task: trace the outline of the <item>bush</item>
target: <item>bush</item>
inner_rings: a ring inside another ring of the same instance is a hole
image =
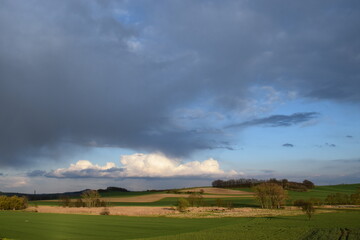
[[[65,207],[70,207],[71,203],[71,201],[69,197],[67,196],[62,196],[60,199],[60,206]]]
[[[110,212],[108,208],[106,207],[104,207],[102,211],[101,210],[100,215],[110,215]]]
[[[195,206],[199,207],[203,205],[203,197],[202,195],[198,193],[192,192],[187,199],[190,205],[190,206],[194,207]]]
[[[331,194],[326,197],[325,201],[327,204],[334,205],[351,204],[351,197],[349,195],[342,193],[338,193],[334,194]]]
[[[59,199],[60,206],[67,207],[106,207],[107,205],[106,201],[101,200],[98,191],[92,190],[86,190],[81,196],[81,198],[74,200],[76,201],[71,201],[71,199],[67,196],[61,196],[60,201]]]
[[[318,198],[310,198],[309,202],[310,200],[312,202],[314,206],[320,206],[324,205],[324,201],[322,199]]]
[[[305,204],[305,200],[301,199],[297,199],[299,200],[295,200],[293,203],[294,206],[300,207],[304,205]]]
[[[351,194],[350,199],[351,203],[355,205],[360,205],[360,191],[356,192],[358,193]]]
[[[326,204],[333,205],[345,205],[349,204],[358,205],[360,204],[360,192],[359,190],[355,193],[350,195],[342,193],[331,194],[326,197],[325,202]]]
[[[304,200],[300,199],[301,200],[296,200],[294,203],[295,206],[301,207],[302,211],[307,215],[309,220],[310,220],[313,215],[315,212],[315,210],[313,202],[308,200]]]
[[[179,198],[177,202],[177,205],[176,206],[178,211],[183,212],[187,211],[186,210],[190,205],[188,201],[189,200],[187,200],[184,198]]]
[[[215,205],[218,207],[223,207],[224,205],[224,201],[221,199],[219,198],[215,200]]]
[[[26,197],[20,197],[14,196],[10,197],[4,196],[0,196],[0,210],[19,210],[27,208],[28,204],[28,201]]]
[[[310,181],[305,179],[303,182],[303,184],[306,188],[311,189],[313,189],[315,187],[314,183]]]
[[[226,201],[226,208],[230,210],[234,209],[233,202],[231,201]]]
[[[83,202],[81,198],[80,198],[76,200],[74,204],[76,208],[77,207],[85,207],[85,203]]]

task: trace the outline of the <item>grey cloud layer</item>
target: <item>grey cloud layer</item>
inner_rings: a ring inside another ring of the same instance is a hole
[[[29,163],[40,156],[55,158],[58,152],[64,153],[60,143],[69,142],[82,145],[94,140],[98,145],[108,145],[150,151],[160,151],[170,155],[183,156],[199,149],[213,149],[222,145],[211,140],[216,136],[224,142],[222,133],[205,133],[179,128],[170,117],[174,109],[190,106],[203,97],[220,111],[242,109],[245,99],[252,97],[247,90],[251,85],[269,85],[281,89],[296,91],[302,96],[321,99],[358,102],[360,48],[359,33],[360,17],[358,1],[303,1],[295,3],[286,1],[178,1],[44,1],[40,0],[22,1],[3,0],[0,5],[0,166],[20,166]],[[258,119],[242,123],[249,125],[260,125],[275,120],[281,127],[297,123],[273,119]]]
[[[255,119],[236,124],[233,124],[226,127],[227,128],[241,128],[260,125],[258,126],[273,127],[286,127],[306,122],[317,117],[318,117],[319,113],[314,112],[311,112],[307,113],[295,113],[291,115],[273,115],[268,117]]]

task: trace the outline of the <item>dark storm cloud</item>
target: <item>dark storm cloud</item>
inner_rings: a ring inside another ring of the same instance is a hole
[[[27,173],[26,175],[29,177],[35,177],[44,176],[46,173],[46,171],[40,170],[34,170],[32,171]]]
[[[306,122],[317,117],[318,117],[319,114],[315,112],[309,112],[307,113],[295,113],[291,115],[274,115],[264,118],[253,119],[253,120],[242,122],[243,123],[233,124],[226,127],[227,128],[241,128],[254,126],[275,127],[286,127]]]
[[[34,0],[20,1],[2,0],[0,7],[0,166],[23,166],[41,158],[54,159],[59,155],[63,156],[72,149],[62,148],[68,143],[83,146],[92,141],[101,146],[113,146],[148,151],[160,151],[170,155],[185,156],[196,150],[218,148],[211,140],[216,138],[227,141],[222,132],[201,133],[179,128],[170,116],[174,110],[194,105],[201,98],[223,111],[243,109],[245,101],[252,96],[247,90],[254,85],[264,85],[287,91],[296,91],[300,96],[318,99],[359,102],[359,75],[360,48],[359,33],[360,17],[358,1],[303,1],[294,3],[287,1],[171,1],[56,1]],[[274,116],[242,123],[246,125],[287,126],[299,123],[308,116]]]
[[[244,92],[243,84],[254,83],[263,83],[298,91],[301,95],[319,99],[327,99],[359,102],[360,98],[357,91],[360,87],[359,75],[360,47],[359,41],[360,9],[360,3],[354,0],[345,2],[331,1],[315,1],[308,0],[295,3],[284,0],[268,1],[162,1],[162,8],[149,2],[150,15],[147,20],[155,25],[159,32],[166,36],[166,42],[184,50],[190,50],[196,53],[199,60],[203,59],[207,61],[198,63],[200,68],[205,69],[201,76],[211,88],[211,92],[216,92],[217,100],[230,108],[242,103],[241,99]]]
[[[94,1],[2,1],[0,11],[0,107],[1,111],[0,126],[0,165],[19,165],[32,161],[35,156],[56,157],[56,152],[66,154],[60,143],[84,144],[92,140],[101,145],[108,145],[154,151],[161,151],[169,154],[182,155],[193,149],[211,147],[201,141],[201,136],[195,137],[193,133],[172,129],[167,114],[173,107],[187,102],[186,96],[192,96],[196,90],[188,88],[186,81],[178,82],[176,70],[171,70],[171,75],[166,72],[175,67],[173,62],[158,62],[138,56],[129,46],[129,41],[138,36],[138,30],[128,27],[115,19],[110,5],[99,5]]]
[[[61,175],[51,172],[45,173],[44,176],[50,178],[117,178],[121,178],[124,170],[123,168],[113,168],[109,169],[85,169],[69,171],[65,171],[61,173]]]
[[[286,143],[281,146],[285,147],[294,147],[294,145],[289,143]]]

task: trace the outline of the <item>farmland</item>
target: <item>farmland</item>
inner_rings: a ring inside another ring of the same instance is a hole
[[[272,239],[360,239],[360,210],[344,210],[331,213],[318,214],[310,221],[303,215],[295,216],[261,217],[194,219],[169,218],[161,217],[143,217],[109,216],[77,215],[22,212],[0,212],[0,237],[31,240],[46,239],[85,239],[89,240],[102,239],[149,239],[154,240],[177,239]]]
[[[280,209],[274,210],[261,209],[253,196],[252,189],[228,189],[203,188],[203,204],[207,207],[199,208],[195,207],[184,213],[175,211],[174,206],[179,198],[189,196],[190,189],[181,190],[176,194],[167,191],[151,192],[108,192],[102,195],[102,199],[107,199],[109,204],[110,216],[103,216],[99,215],[101,208],[68,208],[58,207],[59,201],[36,201],[30,202],[31,207],[24,211],[0,211],[0,238],[15,239],[136,239],[162,240],[171,239],[289,239],[360,239],[360,208],[318,208],[314,217],[310,220],[298,209]],[[297,199],[305,199],[316,198],[325,199],[328,194],[340,193],[353,194],[360,184],[352,184],[350,185],[319,186],[306,192],[288,192],[290,198],[288,204]],[[223,203],[231,201],[236,209],[228,210],[217,207],[216,203],[220,198]],[[193,190],[198,192],[199,188]]]
[[[174,194],[162,192],[110,192],[102,194],[102,197],[108,202],[110,206],[174,206],[176,203],[179,197],[186,197],[189,195],[182,192],[179,194]],[[232,202],[234,207],[258,207],[259,205],[252,194],[252,189],[250,188],[232,189],[236,191],[228,192],[223,192],[224,188],[214,192],[215,188],[198,188],[195,190],[204,189],[203,200],[206,205],[210,206],[215,204],[216,199],[221,199],[225,202]],[[328,194],[343,193],[350,194],[355,192],[360,186],[360,184],[349,184],[345,185],[318,186],[306,192],[288,191],[289,198],[286,205],[292,205],[293,200],[302,199],[318,198],[324,200]],[[58,201],[33,201],[31,204],[55,206],[59,205]],[[186,189],[186,191],[191,191],[191,189]]]

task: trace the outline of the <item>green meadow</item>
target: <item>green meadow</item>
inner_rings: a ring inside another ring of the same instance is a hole
[[[277,217],[212,218],[208,219],[189,219],[158,217],[138,217],[83,215],[51,214],[15,211],[0,211],[0,238],[31,240],[48,239],[48,240],[83,239],[90,240],[138,239],[161,240],[171,239],[180,240],[192,239],[196,240],[209,239],[320,239],[360,239],[360,210],[340,210],[336,212],[316,214],[310,222],[304,215],[297,216]]]
[[[355,193],[360,187],[360,184],[342,184],[340,185],[320,186],[316,186],[315,188],[310,190],[306,192],[301,192],[289,191],[289,198],[293,200],[300,199],[319,198],[323,200],[330,194],[340,193],[349,194]]]
[[[304,199],[304,200],[312,198],[318,198],[324,201],[326,197],[331,194],[342,193],[346,194],[350,194],[355,193],[359,188],[360,190],[360,184],[341,184],[339,185],[321,186],[317,186],[313,189],[309,190],[306,192],[288,191],[288,198],[289,196],[287,203],[288,205],[292,205],[293,201],[299,199]],[[250,199],[244,199],[244,204],[245,204],[249,203],[249,207],[251,205],[257,205],[256,200],[252,198]],[[235,190],[239,190],[243,191],[252,192],[252,188],[232,188]]]
[[[211,239],[215,240],[228,239],[253,239],[296,240],[300,239],[313,240],[331,240],[360,239],[360,210],[355,211],[339,211],[335,213],[325,213],[316,215],[310,222],[304,216],[255,218],[240,218],[234,219],[234,224],[199,231],[190,233],[183,233],[170,236],[164,236],[152,238],[143,238],[154,240],[182,240],[191,239],[202,240]]]
[[[360,239],[360,209],[355,208],[351,210],[333,210],[329,213],[316,213],[309,222],[305,215],[293,216],[252,217],[214,218],[201,218],[197,219],[162,217],[142,217],[58,214],[15,211],[0,211],[0,239],[22,239],[26,240],[53,239],[85,239],[89,240],[96,239],[117,239],[182,240],[191,239],[195,240],[210,239],[319,239],[338,239],[342,240]],[[328,194],[341,193],[350,194],[356,192],[360,184],[351,184],[349,185],[319,186],[307,192],[297,192],[289,191],[289,203],[294,200],[299,199],[319,198],[324,199]],[[141,203],[110,203],[110,206],[174,206],[178,198],[174,197],[168,197],[155,202]],[[243,197],[227,198],[223,197],[223,202],[231,201],[234,207],[259,207],[253,197]],[[156,194],[156,192],[110,192],[103,195],[103,197],[128,197],[149,194]],[[33,201],[31,205],[58,205],[57,201]],[[203,198],[207,206],[215,205],[216,198]],[[250,188],[241,190],[251,192]]]

